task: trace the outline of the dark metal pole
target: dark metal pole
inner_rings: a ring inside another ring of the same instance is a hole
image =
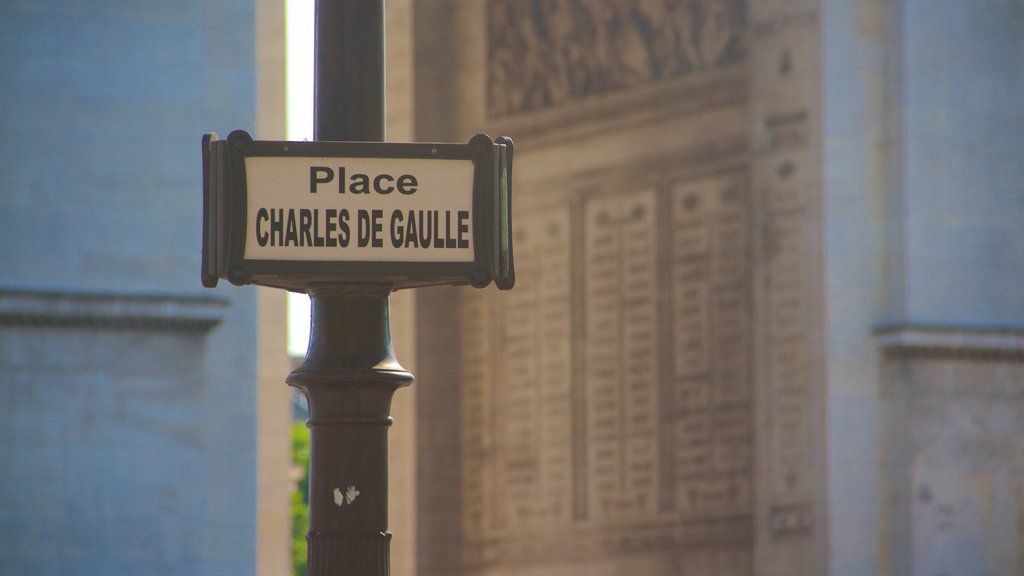
[[[385,133],[384,92],[384,0],[316,0],[315,72],[315,140],[383,141]]]
[[[389,576],[389,533],[387,529],[387,434],[391,399],[396,388],[410,384],[414,377],[400,366],[393,354],[389,326],[389,284],[314,284],[307,288],[312,304],[310,343],[304,363],[288,376],[288,384],[303,390],[309,402],[311,439],[309,498],[308,567],[310,576]],[[384,141],[384,0],[318,0],[316,5],[315,92],[315,140]]]

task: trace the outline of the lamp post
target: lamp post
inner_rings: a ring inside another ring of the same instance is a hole
[[[310,575],[388,576],[390,572],[387,521],[388,458],[387,437],[391,399],[396,388],[411,384],[414,377],[397,362],[392,351],[389,324],[389,283],[316,283],[306,287],[311,299],[310,341],[305,361],[287,377],[288,384],[304,391],[309,405],[310,453],[308,568]],[[384,136],[384,0],[316,0],[314,140],[382,141]]]

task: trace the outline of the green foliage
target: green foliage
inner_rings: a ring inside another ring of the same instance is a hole
[[[303,501],[308,503],[309,466],[310,462],[310,451],[309,428],[302,422],[292,422],[292,459],[297,469],[302,470],[302,476],[298,486],[298,490],[302,495]]]
[[[301,472],[301,476],[291,496],[292,548],[293,576],[307,576],[308,572],[307,563],[307,545],[306,534],[309,518],[308,493],[309,483],[309,461],[310,457],[309,436],[309,430],[303,422],[292,422],[292,458],[295,469]]]
[[[305,534],[309,516],[308,507],[303,494],[296,490],[291,495],[291,507],[292,537],[291,546],[293,573],[294,576],[307,576],[307,542]]]

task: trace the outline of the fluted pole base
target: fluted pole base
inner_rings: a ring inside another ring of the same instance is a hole
[[[389,576],[389,544],[391,536],[387,531],[388,461],[387,432],[392,420],[389,415],[391,399],[396,388],[412,383],[413,377],[398,364],[392,352],[389,325],[388,297],[391,287],[384,285],[354,284],[341,286],[320,286],[310,288],[312,304],[311,338],[305,362],[289,375],[287,382],[305,393],[309,404],[310,452],[308,567],[310,576]]]
[[[391,533],[341,533],[311,532],[307,534],[308,550],[308,574],[313,575],[336,575],[363,574],[390,575],[389,552]]]

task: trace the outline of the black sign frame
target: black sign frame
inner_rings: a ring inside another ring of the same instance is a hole
[[[512,251],[511,222],[512,140],[504,136],[493,141],[488,135],[478,134],[465,144],[437,143],[328,142],[255,141],[246,131],[233,131],[226,140],[218,140],[216,134],[205,134],[202,141],[203,177],[203,242],[201,278],[205,287],[215,287],[221,277],[236,285],[255,284],[303,292],[312,284],[363,282],[383,283],[398,288],[453,284],[467,284],[481,289],[494,281],[498,289],[511,289],[515,279]],[[354,261],[332,260],[257,260],[244,258],[247,229],[247,188],[245,160],[249,157],[384,158],[471,160],[474,168],[472,199],[472,237],[474,260],[469,262]]]

